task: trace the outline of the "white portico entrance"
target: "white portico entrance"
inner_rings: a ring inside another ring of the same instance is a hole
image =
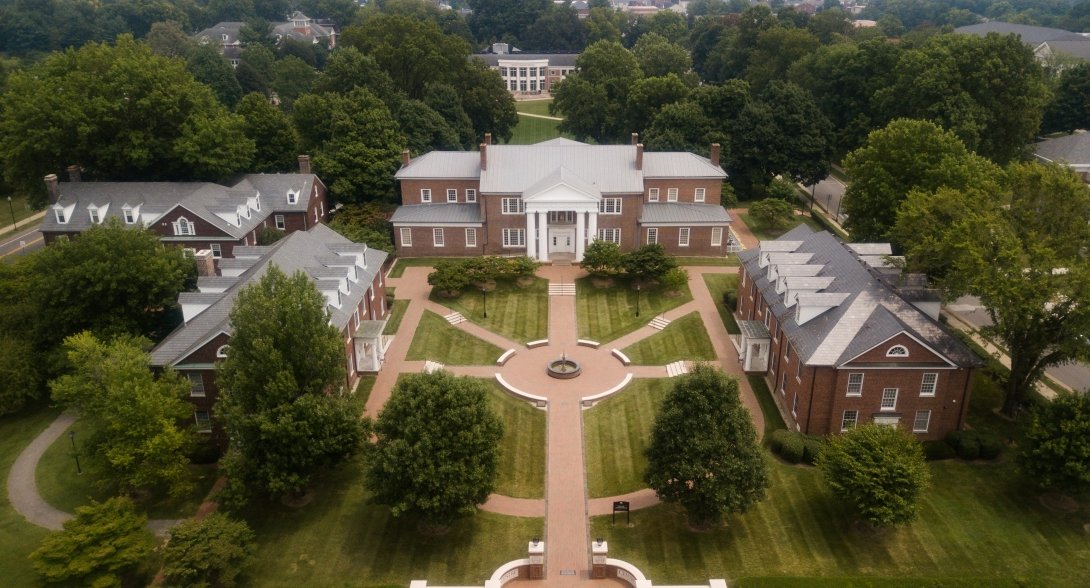
[[[526,236],[527,256],[542,261],[548,261],[553,254],[574,255],[575,261],[581,261],[587,244],[593,240],[597,233],[597,218],[599,203],[602,197],[599,190],[564,167],[560,167],[524,192],[522,196],[526,217]]]

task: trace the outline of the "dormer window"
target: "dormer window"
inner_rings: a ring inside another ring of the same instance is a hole
[[[221,35],[221,39],[224,41],[228,41],[229,39],[229,35],[225,33]]]
[[[64,209],[61,207],[56,207],[54,210],[57,222],[60,224],[66,224],[67,220]]]
[[[173,223],[174,227],[174,234],[180,236],[186,236],[195,235],[195,228],[193,224],[184,217],[181,217]]]
[[[93,224],[97,224],[101,222],[99,212],[97,208],[91,207],[89,210],[90,219]]]
[[[124,207],[123,212],[124,220],[126,224],[135,224],[135,217],[133,209],[129,207]]]
[[[886,356],[889,357],[908,357],[909,353],[906,347],[902,345],[896,345],[888,349]]]
[[[298,192],[293,191],[289,191],[287,194],[288,204],[296,204],[298,199]]]

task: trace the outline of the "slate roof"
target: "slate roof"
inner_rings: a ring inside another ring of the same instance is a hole
[[[340,307],[327,306],[331,313],[330,323],[340,330],[346,326],[354,310],[366,294],[387,256],[385,252],[354,243],[320,223],[308,231],[297,231],[288,235],[270,247],[270,252],[239,277],[227,291],[216,295],[218,300],[167,336],[151,353],[151,363],[156,366],[173,365],[184,359],[221,332],[230,334],[234,331],[228,318],[238,293],[245,287],[260,280],[270,266],[275,265],[289,276],[298,271],[308,272],[313,269],[326,267],[317,260],[321,257],[339,253],[365,252],[366,268],[356,266],[357,282],[348,281],[349,289],[348,294],[342,294]],[[205,294],[195,296],[186,292],[187,299],[203,299]],[[345,275],[345,270],[338,275]]]
[[[1045,140],[1037,143],[1034,149],[1034,155],[1052,162],[1074,164],[1090,164],[1090,133],[1082,132],[1077,132],[1069,135]]]
[[[391,217],[391,223],[464,224],[478,224],[483,223],[479,204],[463,203],[436,203],[434,204],[408,205],[400,206]]]
[[[732,219],[728,213],[722,206],[711,204],[685,203],[645,203],[643,209],[643,215],[639,222],[649,225],[678,223],[688,225],[711,224],[720,225],[730,223]]]
[[[239,43],[239,37],[240,31],[244,23],[236,21],[224,21],[216,24],[197,33],[194,38],[200,42],[209,44],[213,43],[221,45],[234,45]],[[229,36],[225,41],[221,36],[225,34]]]
[[[839,294],[843,302],[801,325],[796,322],[795,306],[788,308],[767,275],[767,268],[759,268],[760,247],[744,251],[739,256],[747,272],[770,305],[788,340],[808,365],[838,366],[903,331],[920,340],[958,365],[966,367],[983,365],[980,359],[941,325],[913,306],[871,273],[844,244],[827,232],[814,232],[804,225],[799,225],[777,241],[800,241],[795,253],[811,254],[808,265],[819,264],[825,266],[817,275],[835,278],[832,283],[814,296],[833,298],[829,294]]]
[[[1060,40],[1048,41],[1045,43],[1052,52],[1065,54],[1085,60],[1090,60],[1090,38],[1081,37],[1077,40]]]
[[[498,67],[500,60],[509,61],[521,61],[548,60],[549,67],[575,67],[579,54],[575,53],[570,54],[566,53],[549,54],[535,53],[513,53],[501,54],[486,53],[482,54],[475,54],[470,57],[476,57],[481,59],[488,65],[494,67]]]
[[[1058,41],[1086,41],[1087,39],[1076,33],[1061,29],[1010,23],[995,21],[981,23],[954,28],[954,32],[964,34],[973,34],[979,36],[985,36],[989,33],[994,32],[1002,35],[1011,34],[1018,35],[1024,43],[1035,47],[1045,42]]]

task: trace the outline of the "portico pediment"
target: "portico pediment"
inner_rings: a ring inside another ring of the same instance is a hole
[[[566,209],[578,210],[583,208],[597,210],[598,203],[602,197],[600,190],[594,185],[584,180],[566,168],[560,167],[523,192],[523,200],[529,210]]]

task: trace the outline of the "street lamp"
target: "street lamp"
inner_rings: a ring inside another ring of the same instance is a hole
[[[77,469],[77,474],[82,476],[82,471],[79,460],[78,454],[75,443],[74,439],[76,434],[74,430],[69,430],[68,435],[70,439],[72,450],[76,465]]]
[[[9,210],[11,214],[13,223],[13,231],[18,228],[13,208],[12,201],[12,197],[8,194],[7,199],[9,206]]]
[[[637,295],[635,316],[638,317],[640,316],[640,298],[641,284],[637,282],[636,287]]]
[[[483,318],[488,318],[487,311],[487,289],[483,284],[480,288],[482,295]]]
[[[815,181],[811,187],[811,191],[810,214],[812,218],[813,216],[815,201],[816,186],[817,182]]]

